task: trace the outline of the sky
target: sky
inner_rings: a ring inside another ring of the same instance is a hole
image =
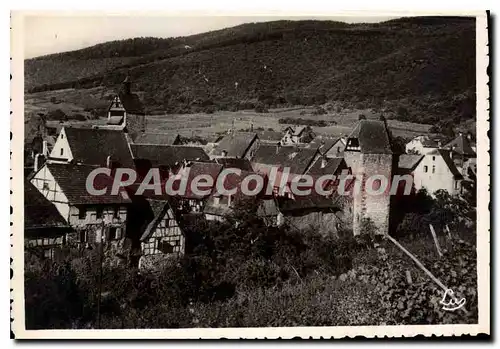
[[[194,17],[182,16],[170,17],[158,15],[154,16],[122,15],[83,15],[45,14],[26,16],[24,20],[25,58],[31,58],[48,54],[74,50],[109,41],[138,37],[170,37],[185,36],[234,26],[245,23],[270,21],[287,19],[288,20],[316,19],[342,21],[350,23],[363,22],[378,22],[391,19],[396,17],[381,16],[363,17],[358,16],[314,17],[256,16],[243,17],[239,16],[216,16]]]

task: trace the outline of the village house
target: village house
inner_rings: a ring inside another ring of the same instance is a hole
[[[253,132],[232,132],[225,136],[220,141],[210,154],[211,158],[225,157],[238,158],[242,158],[251,159],[253,156],[257,147],[258,147],[259,141],[257,134]]]
[[[260,142],[265,143],[277,144],[278,143],[283,139],[284,135],[282,132],[275,131],[271,131],[267,130],[268,131],[262,131],[258,132],[258,135]]]
[[[68,163],[74,163],[97,166],[108,166],[111,161],[111,167],[119,167],[134,168],[134,164],[128,142],[123,131],[104,129],[92,129],[63,127],[49,156],[48,160],[53,162]]]
[[[353,195],[353,229],[354,235],[362,234],[365,223],[371,221],[375,226],[378,234],[387,234],[389,231],[389,225],[390,205],[391,199],[386,189],[382,187],[384,178],[389,189],[392,181],[392,169],[397,167],[397,161],[394,167],[395,158],[392,151],[390,136],[389,131],[385,122],[381,120],[360,120],[352,132],[348,137],[344,155],[345,160],[355,177],[360,181],[361,187],[359,191],[354,190]],[[366,180],[371,177],[372,178],[371,189],[378,192],[382,189],[381,193],[376,195],[368,193],[366,189]],[[380,176],[377,178],[371,176]]]
[[[284,135],[281,142],[282,145],[289,145],[301,143],[308,143],[314,139],[316,135],[315,134],[310,126],[298,126],[294,128],[288,126],[284,131]]]
[[[279,213],[276,221],[288,224],[291,229],[304,230],[310,229],[323,235],[331,235],[336,236],[343,224],[337,214],[342,208],[330,197],[324,196],[317,193],[313,190],[310,195],[305,196],[285,197],[277,197],[276,200]]]
[[[66,234],[71,233],[71,228],[54,205],[41,194],[29,181],[25,179],[24,184],[24,246],[41,257],[52,259],[57,257],[61,252],[61,248],[66,242]]]
[[[413,178],[413,183],[415,190],[419,190],[425,188],[430,194],[434,194],[437,190],[445,190],[453,196],[461,192],[461,183],[463,176],[455,165],[450,156],[450,151],[445,149],[437,149],[424,155],[412,155],[404,154],[400,156],[399,164],[399,168],[408,173],[412,174]]]
[[[140,237],[141,248],[142,254],[139,260],[139,269],[157,269],[164,263],[173,258],[184,255],[186,247],[186,240],[183,232],[177,220],[168,198],[158,198],[146,198],[141,208],[140,218],[145,225],[145,229],[140,229],[142,233]]]
[[[442,148],[450,151],[450,155],[455,165],[462,175],[466,176],[469,167],[470,159],[476,159],[476,152],[473,150],[471,136],[464,136],[461,132],[457,137]]]
[[[219,175],[222,170],[223,166],[214,162],[208,162],[186,161],[183,164],[176,174],[182,179],[183,177],[187,183],[185,192],[175,195],[176,203],[174,210],[177,214],[202,214],[207,198],[212,194],[214,186],[215,186]],[[202,174],[210,176],[212,179],[212,185],[209,187],[205,187],[200,184],[201,191],[206,191],[209,193],[203,195],[193,192],[191,185],[194,178]]]
[[[268,178],[270,182],[274,183],[274,189],[276,193],[280,192],[281,177],[285,175],[284,171],[288,170],[288,176],[284,184],[288,186],[296,176],[305,174],[308,170],[320,156],[318,149],[308,148],[302,148],[295,146],[285,146],[265,144],[261,144],[255,154],[251,161],[253,170],[257,173],[263,174]],[[287,188],[283,188],[283,195],[287,192]],[[275,174],[271,173],[274,167]]]
[[[328,158],[340,158],[344,156],[344,151],[346,143],[345,138],[333,138],[321,136],[318,136],[312,140],[307,146],[309,148],[317,148],[321,154],[326,156]]]
[[[434,150],[438,149],[442,147],[441,137],[437,136],[432,137],[428,135],[421,135],[414,138],[409,142],[405,146],[406,153],[411,154],[409,153],[418,154],[426,154]]]
[[[146,128],[146,124],[145,109],[138,95],[131,92],[131,82],[129,77],[127,76],[123,82],[121,87],[118,92],[113,98],[108,108],[107,116],[108,116],[106,128],[109,129],[119,130],[128,134],[132,140],[137,136],[145,132]],[[101,126],[95,126],[95,128],[104,128]]]
[[[86,181],[89,175],[97,166],[53,163],[47,162],[33,175],[30,181],[43,196],[54,205],[59,213],[74,232],[67,234],[67,244],[83,247],[88,247],[95,243],[106,243],[112,255],[122,258],[126,252],[122,249],[124,245],[126,236],[127,207],[131,201],[127,194],[122,189],[117,196],[110,194],[113,179],[105,174],[101,174],[95,178],[94,185],[97,189],[107,188],[103,195],[93,195],[87,191]]]
[[[203,212],[206,220],[211,221],[223,221],[235,213],[235,208],[251,202],[252,205],[259,202],[260,198],[263,193],[260,191],[257,195],[249,197],[245,196],[241,190],[241,186],[246,177],[256,174],[252,170],[248,171],[242,170],[240,174],[230,173],[226,176],[223,185],[226,190],[231,191],[236,190],[235,194],[225,194],[214,191],[208,198],[204,206]],[[256,190],[257,185],[255,179],[248,182],[248,189],[251,191]],[[265,189],[266,182],[266,178],[262,175],[262,181]]]

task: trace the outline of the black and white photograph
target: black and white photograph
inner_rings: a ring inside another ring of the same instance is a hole
[[[488,12],[410,14],[357,13],[317,16],[255,15],[212,16],[147,13],[25,12],[12,12],[12,106],[12,218],[12,330],[17,338],[310,338],[480,334],[490,333],[490,212],[488,74]]]

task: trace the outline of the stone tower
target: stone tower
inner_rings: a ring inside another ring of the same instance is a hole
[[[389,131],[385,122],[380,120],[360,120],[348,137],[345,150],[345,160],[357,181],[352,190],[353,200],[353,235],[361,234],[367,221],[371,221],[376,226],[376,233],[388,235],[391,198],[389,194],[392,180],[393,163],[393,156]]]

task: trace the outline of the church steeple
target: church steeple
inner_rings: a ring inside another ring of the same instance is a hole
[[[127,75],[125,79],[122,84],[122,93],[126,94],[127,95],[131,94],[131,86],[130,77]]]

